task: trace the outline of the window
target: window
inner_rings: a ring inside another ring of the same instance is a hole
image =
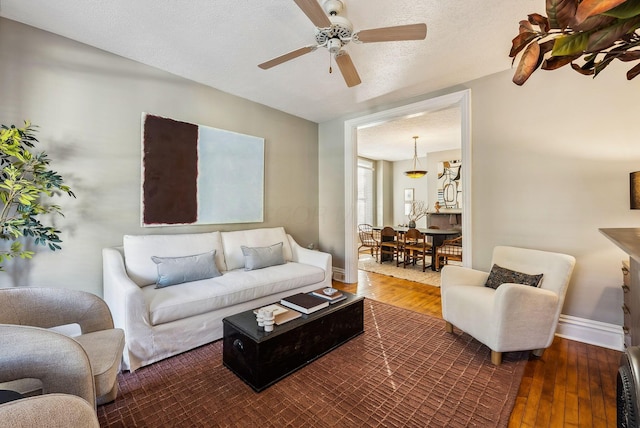
[[[369,224],[374,225],[374,162],[366,159],[358,158],[358,174],[357,185],[358,189],[357,196],[357,224]]]

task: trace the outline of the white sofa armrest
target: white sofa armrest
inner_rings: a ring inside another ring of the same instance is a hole
[[[307,249],[301,246],[293,239],[291,235],[287,235],[292,251],[293,261],[319,267],[325,271],[325,278],[324,282],[327,287],[331,287],[332,271],[332,258],[331,254],[319,251]]]
[[[489,274],[486,272],[464,267],[452,265],[445,265],[441,271],[441,284],[442,292],[448,286],[462,285],[467,286],[484,286]]]
[[[122,247],[116,248],[104,248],[102,252],[103,256],[103,294],[112,314],[115,326],[121,328],[125,331],[125,338],[126,344],[123,359],[123,368],[132,371],[140,367],[140,361],[135,357],[136,349],[142,347],[148,349],[153,348],[153,335],[147,307],[141,288],[128,277],[124,262]],[[136,338],[135,344],[130,340]]]
[[[527,349],[526,344],[536,343],[534,350],[548,347],[553,339],[558,321],[558,295],[552,291],[520,284],[506,283],[501,285],[496,289],[493,312],[493,330],[496,334],[495,343],[496,351],[505,352],[516,350]]]

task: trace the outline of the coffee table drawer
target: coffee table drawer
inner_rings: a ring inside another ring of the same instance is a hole
[[[279,334],[277,329],[285,326],[279,326],[271,333],[258,340],[248,335],[227,319],[223,320],[224,326],[223,363],[256,391],[260,391],[340,345],[363,332],[363,300],[361,299],[335,310],[324,309],[328,313],[323,316],[312,315],[302,321],[294,328],[290,328]]]

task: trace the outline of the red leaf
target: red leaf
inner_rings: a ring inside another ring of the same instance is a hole
[[[523,85],[539,65],[541,61],[540,52],[540,46],[534,42],[529,45],[525,50],[519,63],[513,78],[512,81],[519,86]]]
[[[534,29],[530,22],[526,20],[521,20],[519,23],[519,33],[530,32],[534,32]]]

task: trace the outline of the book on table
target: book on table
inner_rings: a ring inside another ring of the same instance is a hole
[[[310,314],[321,309],[328,307],[330,303],[326,300],[309,294],[299,293],[298,294],[281,299],[280,304],[295,310],[306,314]]]
[[[257,313],[259,309],[268,309],[273,311],[274,315],[274,321],[276,325],[280,325],[292,320],[296,319],[301,317],[301,313],[291,309],[289,309],[278,304],[272,304],[267,306],[256,309],[252,312]]]
[[[327,292],[328,288],[322,288],[312,292],[312,295],[319,297],[328,301],[332,304],[342,300],[346,299],[346,295],[335,289],[331,288],[332,292]]]

